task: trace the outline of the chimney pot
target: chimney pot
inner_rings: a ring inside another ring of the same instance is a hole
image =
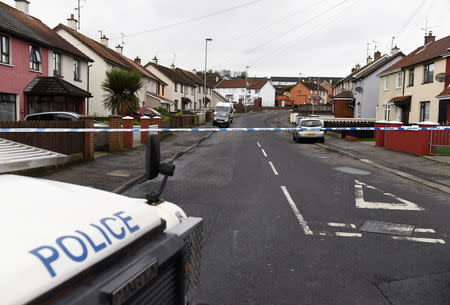
[[[120,54],[122,54],[123,50],[123,45],[122,47],[119,43],[116,47],[116,52]]]
[[[371,63],[372,61],[372,57],[369,55],[367,58],[367,64]]]
[[[26,0],[15,0],[16,5],[16,9],[17,9],[26,14],[29,15],[29,4],[30,2]]]
[[[380,51],[376,51],[375,53],[374,51],[374,60],[377,60],[381,58],[381,52]]]
[[[141,60],[138,55],[134,60],[134,62],[140,65],[141,65]]]
[[[355,70],[357,70],[361,67],[359,63],[357,65],[356,63]]]
[[[435,40],[435,36],[433,36],[431,30],[427,36],[425,36],[425,45],[427,45],[434,42]]]
[[[158,59],[155,55],[153,59],[152,60],[152,61],[154,64],[158,64]]]
[[[67,26],[73,30],[77,31],[77,21],[74,17],[74,14],[72,14],[71,13],[70,18],[67,19]]]
[[[103,35],[101,38],[101,44],[107,47],[108,47],[108,43],[109,39],[105,36],[107,35]]]
[[[175,66],[173,62],[170,67],[171,67],[172,70],[175,70]]]

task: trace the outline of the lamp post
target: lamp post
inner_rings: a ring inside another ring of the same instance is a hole
[[[210,38],[206,38],[205,41],[205,62],[204,79],[204,98],[205,108],[206,106],[206,94],[207,80],[206,76],[207,70],[207,52],[208,42],[213,40]],[[200,111],[202,108],[202,103],[200,103]]]
[[[246,99],[247,91],[248,83],[247,79],[248,69],[250,66],[247,65],[246,67],[245,80],[245,87],[244,98],[243,100],[245,108],[245,112],[246,112],[247,104]]]

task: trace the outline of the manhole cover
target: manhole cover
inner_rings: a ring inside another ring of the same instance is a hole
[[[356,175],[368,175],[372,174],[370,172],[355,168],[349,167],[337,167],[333,169],[344,173]]]
[[[362,231],[367,232],[387,234],[398,235],[411,236],[415,227],[411,225],[391,223],[375,221],[366,220],[359,230]]]

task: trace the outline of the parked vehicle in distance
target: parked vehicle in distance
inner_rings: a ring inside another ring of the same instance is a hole
[[[321,130],[295,130],[293,133],[293,140],[299,143],[306,139],[318,140],[319,142],[324,143],[324,136],[325,132]],[[296,119],[298,120],[293,123],[294,127],[317,128],[323,128],[324,124],[322,120],[316,118],[310,117],[301,117]]]
[[[231,123],[233,122],[234,114],[234,108],[232,103],[218,102],[214,110],[213,125],[213,126],[217,125],[219,126],[223,126],[230,127]]]
[[[72,112],[43,112],[39,113],[36,113],[25,116],[24,121],[76,121],[80,119],[80,114]],[[106,124],[100,123],[94,120],[94,127],[99,128],[105,128],[109,126]]]
[[[162,115],[157,111],[151,108],[145,107],[141,107],[135,111],[132,116],[134,119],[138,120],[143,116],[147,116],[151,118],[155,117],[156,116],[162,117]]]

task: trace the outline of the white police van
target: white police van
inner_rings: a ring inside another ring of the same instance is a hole
[[[202,219],[189,217],[176,205],[159,199],[168,176],[174,175],[174,164],[159,164],[159,141],[151,135],[147,158],[147,177],[152,180],[160,173],[166,175],[159,192],[147,195],[147,199],[135,199],[87,187],[58,182],[13,175],[0,175],[0,186],[2,217],[0,224],[1,237],[0,264],[0,305],[27,304],[109,304],[113,305],[128,304],[193,304],[198,283]]]

